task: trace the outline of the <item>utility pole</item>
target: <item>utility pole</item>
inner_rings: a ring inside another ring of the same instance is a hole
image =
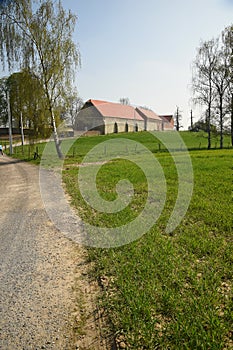
[[[14,154],[13,153],[12,140],[12,128],[11,115],[10,102],[9,95],[9,91],[6,92],[7,97],[7,101],[8,117],[9,133],[9,141],[10,151],[10,155]]]

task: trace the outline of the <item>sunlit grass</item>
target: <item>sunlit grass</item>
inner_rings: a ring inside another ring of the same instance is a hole
[[[225,150],[207,150],[198,148],[205,148],[206,135],[185,132],[181,134],[190,150],[194,174],[194,191],[189,208],[180,225],[170,234],[165,233],[166,224],[174,207],[178,191],[178,183],[176,167],[171,155],[149,134],[143,132],[136,134],[125,134],[96,137],[83,137],[73,144],[68,153],[63,168],[63,177],[66,188],[71,197],[72,204],[77,208],[80,217],[94,225],[108,227],[114,227],[134,219],[142,211],[147,198],[147,183],[142,171],[131,161],[121,158],[115,159],[113,154],[113,160],[101,166],[97,178],[97,186],[99,193],[105,200],[112,201],[116,199],[116,185],[119,180],[128,178],[134,186],[134,196],[130,204],[119,213],[111,214],[100,212],[92,208],[85,202],[80,193],[77,179],[80,164],[87,153],[100,142],[113,138],[130,138],[142,143],[151,150],[161,165],[166,179],[167,187],[166,203],[158,222],[140,239],[122,247],[107,249],[88,248],[89,259],[94,262],[92,276],[101,282],[103,289],[103,297],[100,302],[104,307],[109,318],[109,326],[116,339],[122,338],[128,349],[142,350],[171,349],[215,349],[233,349],[232,336],[233,313],[232,306],[232,284],[233,242],[232,238],[233,218],[232,186],[233,150],[228,148],[229,139],[226,139]],[[103,147],[97,158],[101,163],[110,150]],[[94,167],[98,164],[86,164],[87,167]],[[137,157],[137,148],[133,151]],[[42,144],[39,152],[43,152]],[[25,147],[24,158],[27,151]]]
[[[165,234],[166,223],[174,206],[177,193],[177,175],[174,163],[169,153],[155,154],[164,170],[167,182],[167,201],[160,219],[152,229],[139,240],[123,247],[112,249],[89,249],[89,256],[95,263],[94,276],[98,279],[107,281],[103,303],[111,320],[112,330],[116,337],[122,336],[129,349],[226,349],[231,348],[232,302],[232,229],[233,225],[232,216],[233,212],[232,199],[232,150],[220,150],[205,151],[191,151],[194,174],[194,192],[188,212],[179,227],[170,235]],[[119,160],[104,166],[99,175],[97,183],[100,194],[111,201],[115,198],[114,185],[119,178],[128,175],[132,179],[132,171],[134,183],[139,195],[135,197],[131,208],[134,214],[141,210],[146,189],[145,178],[135,171],[133,165],[129,164],[125,173],[125,160]],[[75,206],[81,210],[81,216],[93,224],[112,226],[134,219],[127,211],[123,211],[118,221],[110,215],[96,212],[84,204],[77,187],[78,167],[70,167],[64,173],[64,179]]]

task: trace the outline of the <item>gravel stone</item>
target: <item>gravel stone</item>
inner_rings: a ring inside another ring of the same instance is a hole
[[[44,209],[39,190],[38,167],[4,157],[0,157],[0,174],[1,178],[0,187],[1,198],[0,223],[0,314],[0,350],[28,350],[45,349],[68,350],[75,349],[74,325],[75,321],[73,314],[76,304],[76,298],[74,294],[74,287],[76,261],[78,253],[78,247],[59,232],[51,223]]]

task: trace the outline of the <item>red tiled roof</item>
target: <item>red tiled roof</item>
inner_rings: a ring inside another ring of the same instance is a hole
[[[161,118],[166,122],[167,122],[171,123],[173,118],[173,116],[171,115],[161,115],[160,118]]]
[[[95,100],[91,99],[86,102],[91,102],[92,104],[96,106],[97,105],[102,104],[109,103],[109,102],[101,100]]]
[[[151,110],[146,109],[142,107],[137,107],[136,110],[137,110],[143,114],[143,115],[149,119],[151,119],[161,121],[161,120],[160,116],[156,114],[156,113]]]
[[[135,108],[129,105],[123,105],[123,104],[104,101],[96,100],[92,100],[92,99],[86,102],[92,103],[104,117],[114,117],[118,118],[135,120],[142,121],[144,120],[140,115]]]

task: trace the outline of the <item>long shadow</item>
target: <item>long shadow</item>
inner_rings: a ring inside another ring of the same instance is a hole
[[[15,159],[9,160],[9,159],[6,161],[1,161],[1,157],[0,159],[0,166],[8,165],[22,162],[23,161],[19,159]]]

